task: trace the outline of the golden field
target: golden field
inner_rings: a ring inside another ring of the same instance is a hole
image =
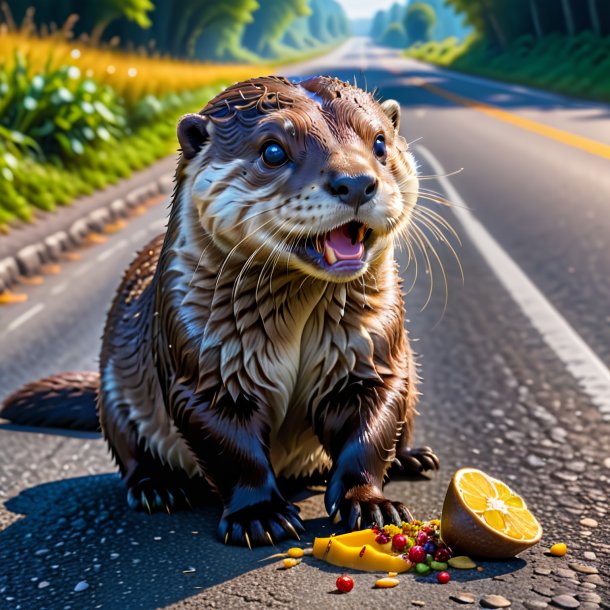
[[[52,67],[68,64],[79,67],[81,72],[101,83],[107,83],[130,104],[148,94],[161,95],[197,89],[220,81],[233,82],[268,73],[270,69],[263,65],[218,64],[193,62],[121,51],[110,48],[95,48],[87,45],[85,41],[68,39],[60,33],[45,37],[10,31],[0,27],[0,61],[9,68],[17,50],[28,57],[28,64],[34,73],[50,63]]]

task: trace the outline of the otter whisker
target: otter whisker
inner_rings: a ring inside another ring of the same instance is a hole
[[[234,300],[236,288],[241,280],[240,279],[242,276],[250,267],[254,261],[256,256],[263,248],[266,244],[267,240],[264,240],[261,245],[257,247],[247,260],[242,269],[235,284],[232,294],[232,299]],[[282,228],[284,224],[289,221],[286,220],[268,239],[272,239]],[[262,269],[257,284],[257,289],[262,275]],[[262,225],[261,228],[266,225]]]
[[[426,308],[432,297],[434,284],[433,271],[432,265],[427,250],[425,243],[422,239],[417,226],[415,224],[411,225],[413,242],[424,258],[426,272],[429,277],[429,288],[427,298],[421,309],[422,311]]]
[[[242,244],[259,231],[264,227],[276,219],[271,218],[261,225],[257,226],[253,231],[249,233],[234,246],[227,255],[223,261],[223,262],[218,273],[215,285],[215,291],[217,290],[221,278],[226,265],[229,259],[238,248]]]
[[[442,177],[449,177],[457,175],[464,171],[463,167],[445,174],[417,175],[418,179],[436,179]]]
[[[435,211],[428,208],[424,206],[418,206],[414,209],[420,212],[426,216],[432,219],[442,225],[457,241],[461,246],[462,243],[458,233],[450,223],[448,220]]]
[[[425,208],[421,208],[418,210],[420,214],[415,214],[414,218],[430,229],[438,240],[445,244],[453,256],[459,268],[462,283],[464,283],[464,273],[460,258],[457,252],[447,237],[443,234],[441,230],[435,222],[435,219],[433,219],[421,214],[424,211],[431,212]],[[457,239],[461,246],[461,242],[449,224],[447,227]],[[441,216],[439,220],[443,220]]]
[[[262,280],[264,275],[265,270],[268,265],[270,261],[271,254],[273,254],[274,248],[271,253],[267,258],[262,268],[256,285],[255,292],[255,300],[258,300],[258,291]],[[268,239],[267,241],[272,240],[279,233],[283,230],[286,225],[290,222],[289,219],[285,219],[281,224],[273,233]]]
[[[445,294],[443,310],[441,315],[441,319],[443,317],[447,307],[448,301],[448,281],[443,262],[436,249],[427,236],[417,225],[414,225],[414,229],[419,233],[424,242],[429,248],[439,265],[443,278],[444,285],[445,289]],[[431,271],[431,280],[432,278],[432,269]],[[426,303],[428,303],[429,299]]]

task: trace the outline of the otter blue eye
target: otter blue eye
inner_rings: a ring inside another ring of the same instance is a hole
[[[283,165],[288,160],[288,156],[285,150],[276,142],[272,142],[266,145],[265,145],[262,151],[262,157],[264,162],[271,167],[277,167]]]
[[[377,158],[384,158],[386,155],[386,148],[385,139],[383,135],[379,134],[376,138],[374,143],[373,150],[374,153]]]

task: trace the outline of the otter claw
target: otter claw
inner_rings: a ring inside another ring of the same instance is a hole
[[[300,537],[298,533],[292,524],[287,520],[280,515],[277,515],[283,528],[296,540],[300,541]]]
[[[422,447],[420,448],[402,448],[398,450],[396,456],[392,469],[392,474],[406,474],[413,473],[418,475],[428,471],[434,471],[439,469],[440,465],[440,461],[430,447]]]
[[[224,540],[225,544],[232,543],[247,546],[251,549],[255,546],[270,544],[275,547],[275,542],[290,537],[300,540],[298,531],[305,529],[295,509],[289,510],[289,505],[283,500],[268,501],[244,507],[236,511],[224,514],[219,524],[218,533],[219,537]]]

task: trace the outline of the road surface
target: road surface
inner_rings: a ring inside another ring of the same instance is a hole
[[[453,572],[453,582],[439,586],[433,579],[404,575],[396,590],[372,590],[373,574],[354,573],[356,588],[348,595],[334,595],[334,580],[341,571],[309,560],[290,571],[278,571],[276,562],[260,562],[270,549],[246,550],[221,546],[213,539],[220,508],[212,506],[170,516],[133,514],[125,506],[124,493],[103,442],[98,437],[0,429],[0,608],[14,609],[319,607],[324,608],[415,607],[417,601],[434,610],[459,607],[450,597],[460,591],[505,596],[515,608],[544,608],[565,594],[586,610],[610,606],[610,531],[607,520],[610,467],[610,372],[610,215],[607,208],[610,200],[610,108],[451,73],[409,60],[362,39],[352,39],[329,56],[287,69],[290,75],[329,73],[379,89],[379,96],[397,98],[403,109],[402,128],[426,177],[464,169],[460,174],[422,180],[422,185],[452,199],[453,209],[423,199],[421,203],[442,214],[463,238],[458,250],[465,280],[445,243],[436,244],[447,275],[447,296],[438,265],[434,270],[434,286],[428,306],[429,276],[419,266],[419,276],[407,297],[408,326],[417,351],[423,380],[417,440],[433,446],[442,458],[442,470],[429,480],[391,482],[386,490],[391,497],[404,500],[419,518],[438,517],[451,473],[461,466],[476,466],[516,487],[542,522],[545,533],[541,544],[511,562],[482,562],[483,572]],[[28,301],[0,308],[0,398],[24,382],[56,371],[95,369],[104,315],[121,273],[134,251],[163,228],[167,207],[158,204],[103,243],[84,250],[80,261],[63,263],[61,272],[25,289]],[[320,493],[301,495],[308,541],[333,529],[324,516]],[[571,549],[567,558],[551,558],[544,551],[560,540]],[[404,251],[398,255],[407,286],[413,282],[415,272]],[[569,563],[590,566],[589,574],[570,568]]]

